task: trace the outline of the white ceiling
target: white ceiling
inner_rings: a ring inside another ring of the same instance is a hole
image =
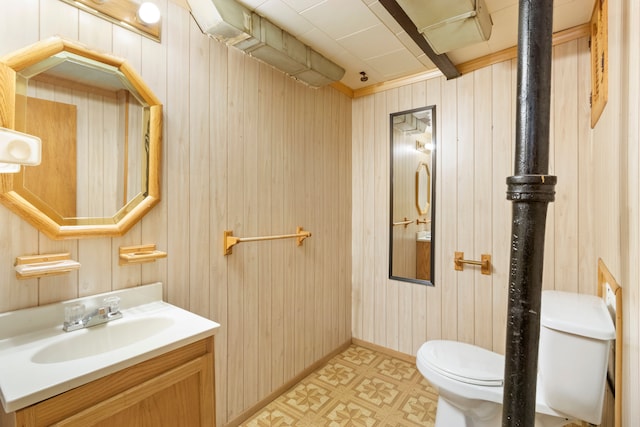
[[[345,69],[346,73],[341,82],[352,89],[357,89],[386,81],[436,69],[434,65],[402,29],[377,0],[235,0],[244,6],[271,21]],[[453,63],[458,64],[517,45],[518,0],[484,0],[493,22],[490,40],[446,53]],[[589,22],[595,0],[554,0],[554,32]],[[360,81],[360,71],[365,71],[369,79],[365,82]]]

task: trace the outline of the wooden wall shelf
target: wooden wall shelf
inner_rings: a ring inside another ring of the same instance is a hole
[[[167,258],[167,253],[162,251],[156,250],[156,244],[149,244],[147,245],[139,245],[123,247],[119,247],[119,265],[139,264],[141,263],[154,262],[158,259]]]
[[[42,277],[69,273],[80,268],[80,263],[70,258],[70,253],[57,253],[55,254],[48,254],[21,256],[17,257],[14,265],[16,272],[16,278],[21,279],[38,278]]]

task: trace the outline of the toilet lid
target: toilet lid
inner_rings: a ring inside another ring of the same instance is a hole
[[[441,374],[450,378],[466,383],[477,385],[498,387],[503,386],[504,366],[504,356],[477,346],[455,341],[438,340],[425,343],[420,350],[418,356],[422,361]]]

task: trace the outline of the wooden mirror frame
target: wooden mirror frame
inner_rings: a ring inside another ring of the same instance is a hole
[[[426,163],[420,162],[416,171],[416,177],[415,182],[416,192],[415,196],[416,200],[416,207],[419,215],[422,216],[427,215],[430,211],[430,205],[431,181],[429,166]],[[424,205],[420,203],[423,195],[424,197]],[[425,179],[423,184],[422,176],[423,172]]]
[[[124,59],[89,49],[81,44],[56,37],[51,37],[0,58],[0,127],[15,129],[15,113],[16,73],[51,56],[65,51],[117,68],[149,107],[149,117],[148,188],[138,203],[129,203],[113,216],[113,223],[105,224],[92,224],[88,221],[80,225],[67,225],[58,223],[28,201],[14,190],[13,174],[0,174],[0,202],[36,228],[52,239],[71,239],[93,237],[121,236],[134,226],[154,206],[160,201],[160,179],[162,123],[162,105],[137,73]]]

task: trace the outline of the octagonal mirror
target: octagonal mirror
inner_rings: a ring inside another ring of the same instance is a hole
[[[89,49],[75,42],[52,37],[0,58],[0,126],[37,136],[42,139],[42,160],[40,166],[23,166],[17,175],[0,174],[0,202],[51,238],[58,239],[123,235],[160,201],[160,164],[162,117],[162,105],[133,68],[123,59]]]

